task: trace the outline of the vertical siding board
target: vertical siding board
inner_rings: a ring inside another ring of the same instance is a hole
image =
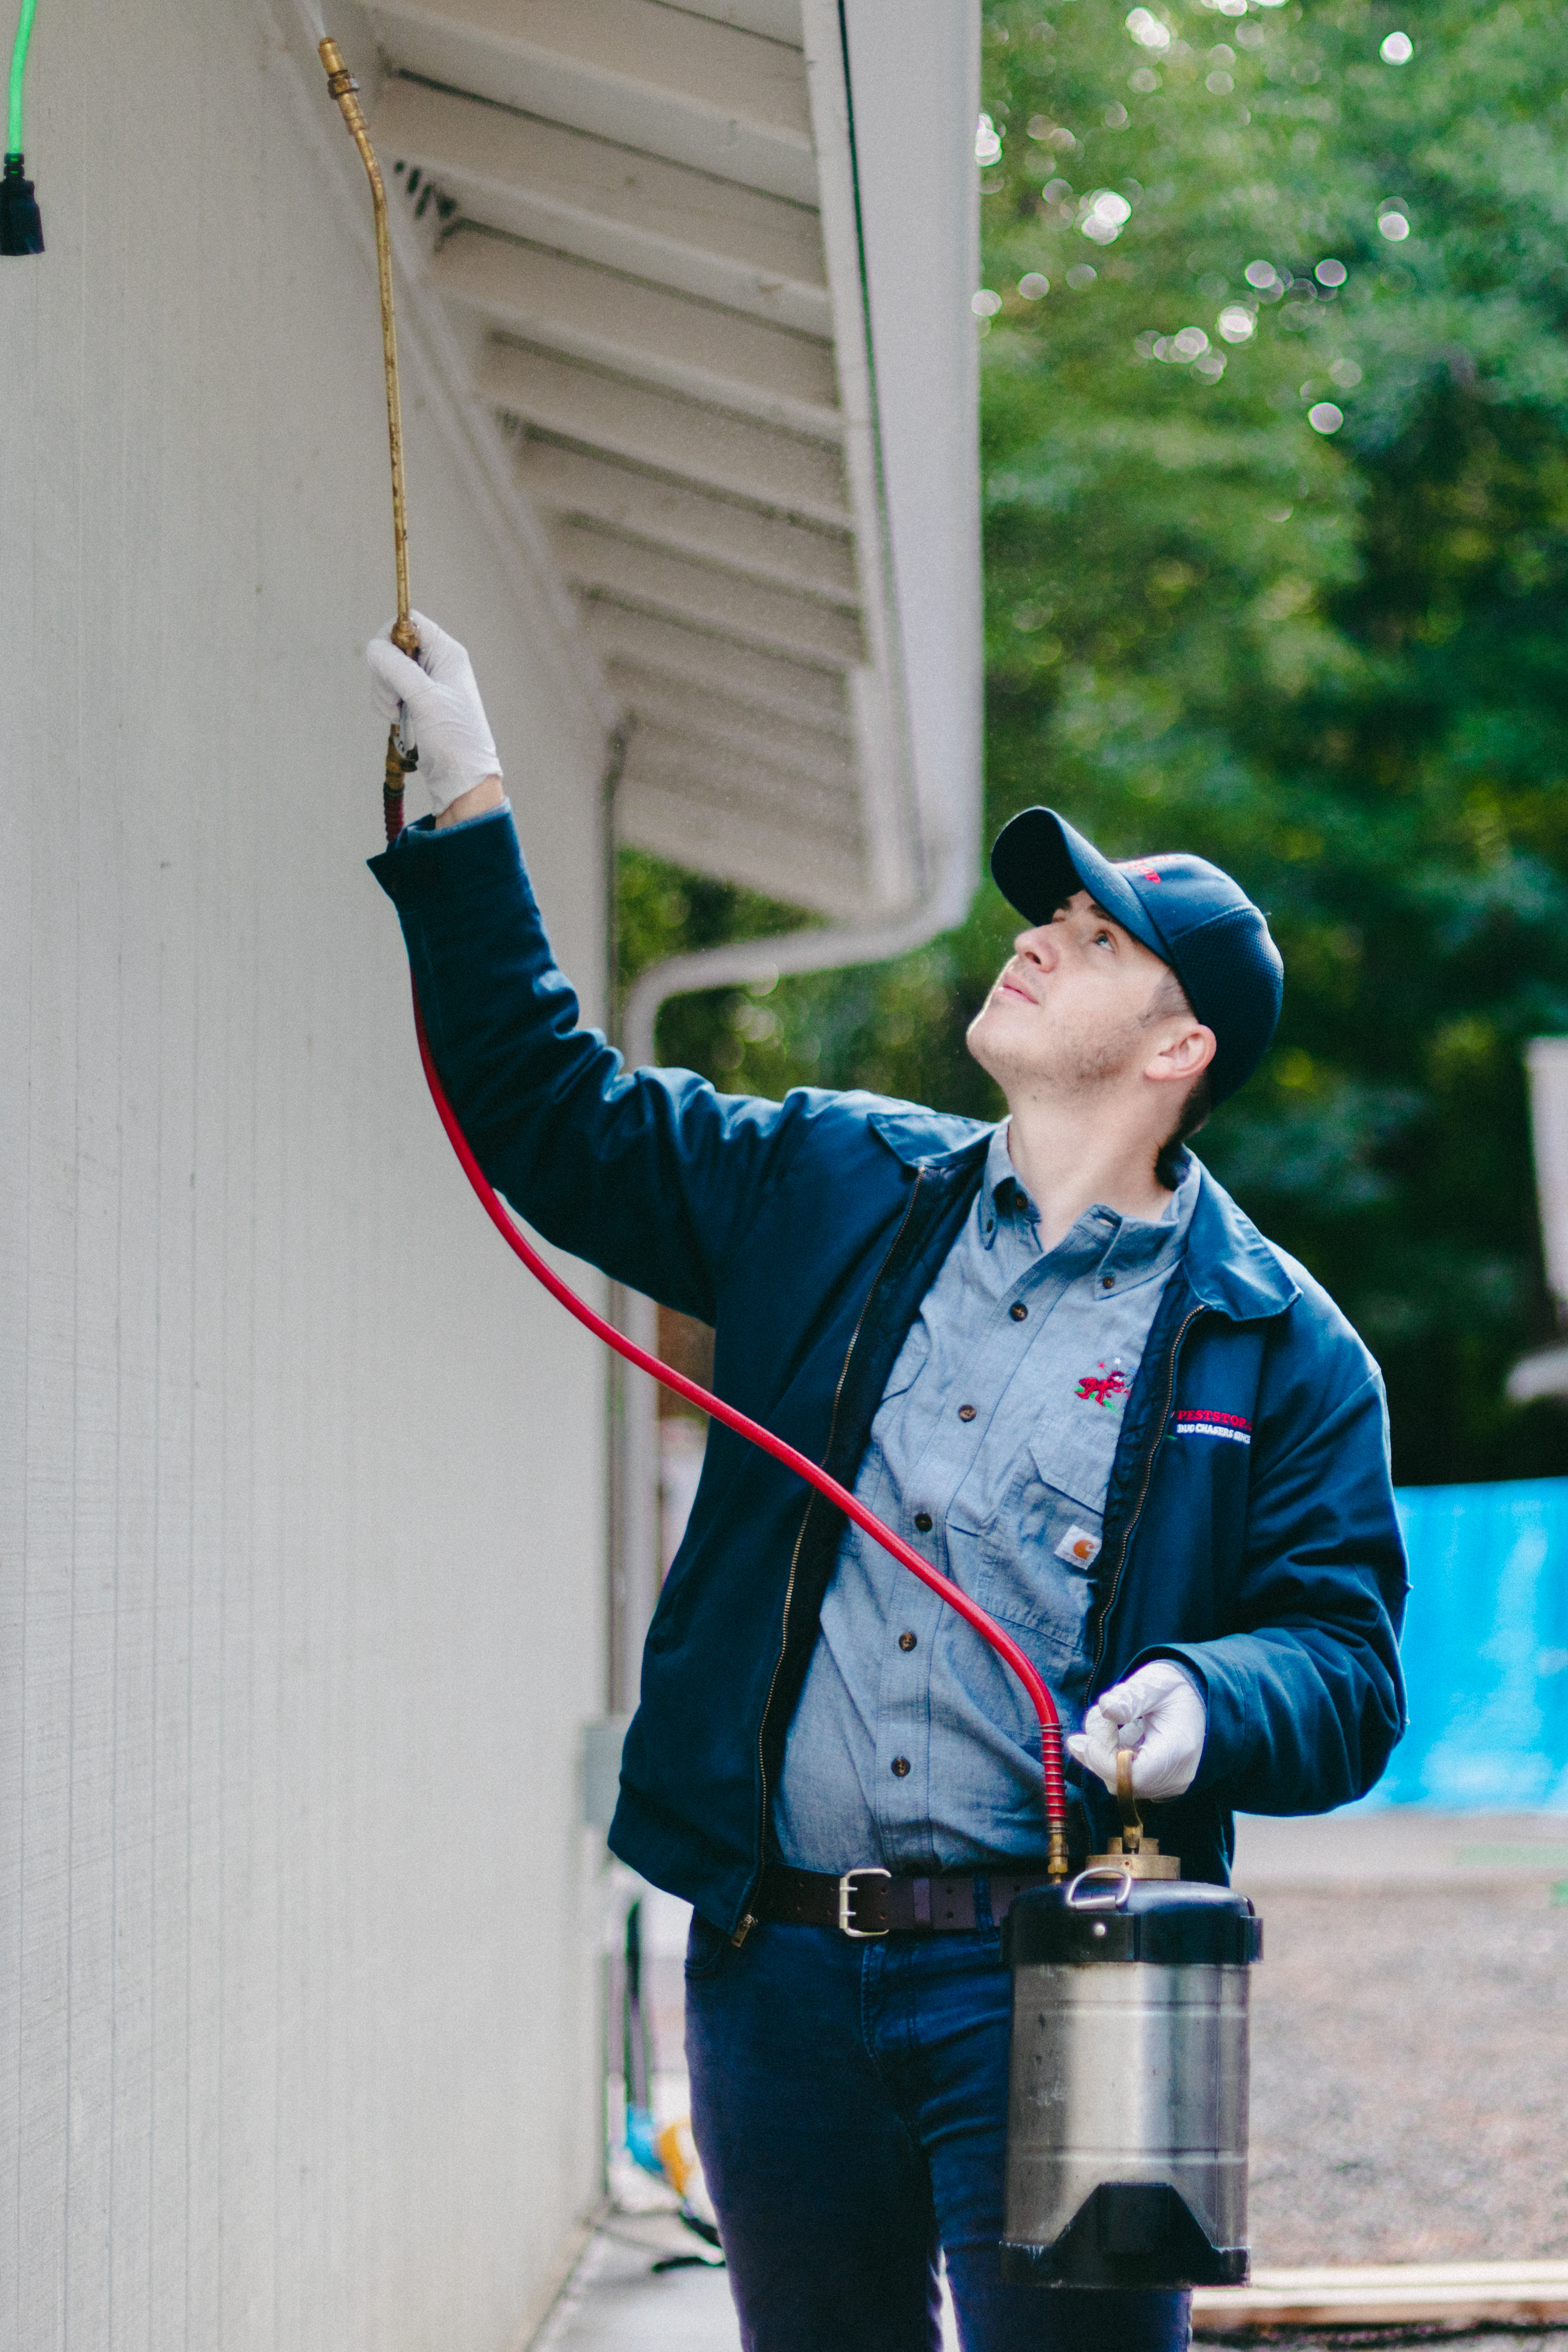
[[[0,1788],[7,1801],[0,1804],[0,2339],[19,2343],[22,2315],[22,2187],[19,2123],[22,2089],[22,1950],[25,1831],[21,1797],[26,1738],[26,1599],[27,1348],[29,1297],[28,1170],[30,1156],[29,1087],[36,807],[23,801],[7,830],[7,854],[0,862],[0,982],[8,1016],[0,1025]],[[34,359],[46,298],[35,276],[0,272],[0,409],[8,424],[0,439],[0,529],[12,557],[13,613],[7,660],[0,671],[0,719],[8,761],[17,772],[36,773],[39,759],[39,481],[32,458],[44,391]]]
[[[157,928],[145,918],[158,890],[162,832],[150,803],[162,762],[155,761],[141,793],[109,794],[117,810],[121,931],[119,942],[119,1252],[114,1740],[115,1791],[111,2202],[110,2233],[111,2330],[107,2339],[115,2352],[146,2344],[152,2224],[153,1839],[152,1807],[156,1675],[157,1353],[160,1305],[156,1252],[158,1181],[157,982],[161,949]],[[153,740],[155,685],[131,668],[126,673],[125,730],[131,741]]]
[[[119,1402],[120,904],[117,802],[94,787],[111,757],[116,713],[99,707],[82,677],[83,730],[76,769],[76,904],[74,1211],[75,1398],[71,1573],[72,1659],[69,1854],[68,2176],[65,2250],[68,2334],[106,2341],[111,2325],[108,2223],[111,2200],[115,1774],[115,1603],[119,1509]],[[84,640],[108,635],[117,599],[110,585],[81,576]],[[117,450],[98,465],[85,465],[84,499],[116,514],[121,502]]]
[[[34,756],[53,783],[35,823],[26,1073],[27,1160],[22,1184],[27,1241],[23,1415],[24,1549],[16,1569],[22,1589],[19,1803],[23,1828],[18,1896],[19,2056],[15,2130],[19,2157],[16,2282],[17,2341],[44,2351],[65,2341],[67,2219],[68,2204],[71,1641],[71,1558],[74,1537],[76,998],[78,950],[75,878],[78,850],[78,698],[83,354],[81,331],[50,288],[34,311],[34,331],[55,336],[62,366],[49,391],[60,400],[53,431],[39,434],[42,535],[33,540],[35,606],[43,658],[34,676]]]

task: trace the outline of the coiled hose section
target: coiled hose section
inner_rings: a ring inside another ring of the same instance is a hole
[[[481,1169],[453,1109],[437,1070],[415,988],[413,1007],[422,1063],[437,1115],[480,1205],[509,1248],[557,1302],[589,1331],[629,1362],[793,1470],[963,1618],[988,1643],[1024,1686],[1039,1717],[1050,1873],[1056,1877],[1066,1874],[1066,1801],[1061,1727],[1052,1696],[1037,1669],[1015,1642],[970,1598],[936,1569],[822,1467],[764,1426],[639,1346],[597,1314],[559,1276],[528,1240]],[[387,832],[391,843],[402,830],[401,805],[394,815],[389,794]]]

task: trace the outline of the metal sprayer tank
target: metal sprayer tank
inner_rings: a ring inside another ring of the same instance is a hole
[[[1068,1885],[1040,1887],[1017,1900],[1004,1923],[1004,1955],[1012,1971],[1013,2005],[1003,2275],[1017,2282],[1124,2289],[1242,2284],[1248,2276],[1247,2200],[1249,1968],[1260,1958],[1262,1927],[1249,1899],[1228,1888],[1180,1881],[1178,1864],[1145,1839],[1123,1780],[1124,1835]]]

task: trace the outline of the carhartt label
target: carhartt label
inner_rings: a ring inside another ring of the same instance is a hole
[[[1092,1565],[1102,1547],[1100,1538],[1075,1524],[1070,1528],[1055,1548],[1055,1556],[1082,1568]]]

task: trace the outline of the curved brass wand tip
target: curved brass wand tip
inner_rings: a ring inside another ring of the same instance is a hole
[[[358,87],[334,38],[323,37],[318,51],[327,74],[329,91],[338,104],[364,165],[372,200],[380,299],[391,469],[397,614],[392,638],[399,649],[411,656],[418,652],[418,638],[411,620],[402,441],[391,252],[384,185],[358,95]]]
[[[351,131],[363,128],[362,111],[358,103],[358,82],[347,68],[338,45],[332,37],[327,36],[319,45],[319,54],[328,75],[329,94],[340,104]]]

